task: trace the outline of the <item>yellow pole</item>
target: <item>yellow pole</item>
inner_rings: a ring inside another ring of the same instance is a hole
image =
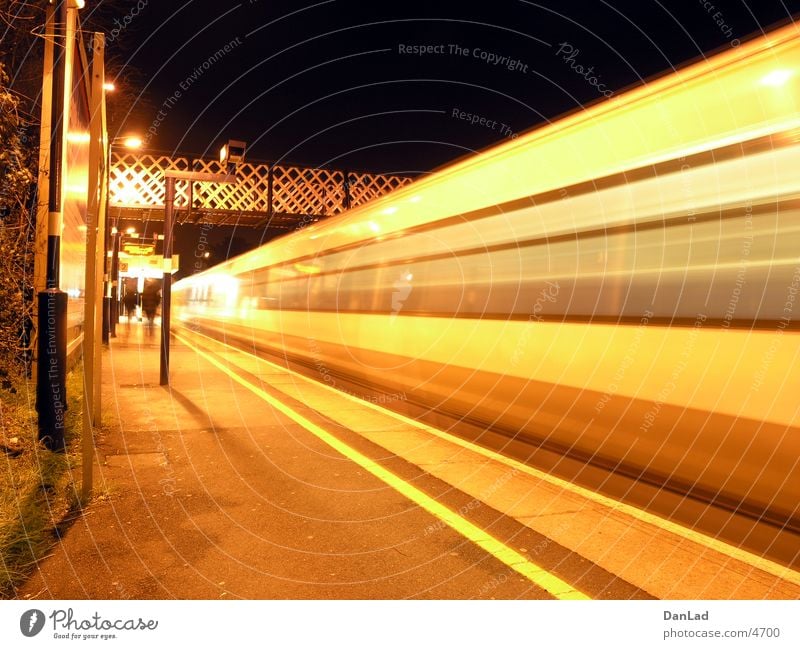
[[[95,385],[101,380],[96,373],[96,362],[99,334],[97,326],[97,274],[98,227],[100,222],[102,177],[104,173],[104,139],[102,119],[103,84],[104,78],[102,56],[103,34],[95,34],[92,51],[90,106],[90,136],[87,217],[87,237],[85,263],[84,336],[83,345],[84,395],[82,449],[82,496],[84,501],[89,499],[92,492],[94,451],[94,425],[99,423],[96,419]]]
[[[100,82],[100,128],[102,141],[101,154],[102,167],[98,180],[100,189],[97,215],[97,237],[95,279],[95,324],[94,373],[95,381],[93,421],[96,427],[101,426],[102,342],[104,284],[106,227],[107,219],[107,183],[108,175],[106,167],[108,163],[107,151],[109,144],[107,128],[105,93],[104,87],[105,81],[104,59],[105,35],[97,32],[94,36],[92,70],[94,75],[95,65],[101,77]]]

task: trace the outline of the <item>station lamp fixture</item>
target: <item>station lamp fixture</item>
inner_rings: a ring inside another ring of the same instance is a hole
[[[131,149],[138,149],[142,147],[143,143],[141,138],[135,135],[130,135],[132,136],[127,136],[122,139],[123,144],[126,148]]]
[[[230,140],[220,148],[220,164],[231,174],[235,165],[244,162],[246,148],[247,144],[243,141],[234,140]]]

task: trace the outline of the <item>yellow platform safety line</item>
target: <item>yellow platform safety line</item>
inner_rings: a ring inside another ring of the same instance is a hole
[[[225,347],[249,358],[254,358],[278,370],[289,373],[313,385],[324,388],[345,398],[437,436],[442,439],[501,463],[611,509],[630,516],[658,528],[712,550],[795,585],[800,585],[800,572],[742,549],[633,506],[613,499],[544,472],[518,461],[411,418],[350,394],[342,392],[293,370],[251,354],[226,344]],[[192,332],[197,335],[219,344],[224,344],[202,333]]]
[[[341,454],[355,463],[428,512],[498,560],[556,598],[564,600],[587,600],[591,598],[503,543],[450,509],[342,441],[318,425],[305,418],[282,402],[229,369],[222,363],[190,343],[183,336],[175,335],[178,339],[232,379],[258,396]]]

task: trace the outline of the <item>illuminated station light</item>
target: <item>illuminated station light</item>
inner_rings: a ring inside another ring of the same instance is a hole
[[[139,136],[133,135],[123,138],[123,144],[126,148],[133,149],[138,149],[142,147],[143,143],[142,139]]]

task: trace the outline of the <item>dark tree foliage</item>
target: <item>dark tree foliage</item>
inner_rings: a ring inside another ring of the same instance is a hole
[[[43,30],[46,2],[11,0],[0,0],[0,374],[3,378],[3,386],[7,387],[30,372],[30,333],[32,328],[35,221],[36,215],[36,182],[38,171],[39,128],[43,56]]]
[[[20,100],[9,86],[9,79],[4,65],[0,62],[0,373],[7,382],[25,375],[28,370],[28,338],[31,322],[33,271],[34,211],[31,199],[34,179],[36,146],[30,135],[34,125],[19,114]]]

